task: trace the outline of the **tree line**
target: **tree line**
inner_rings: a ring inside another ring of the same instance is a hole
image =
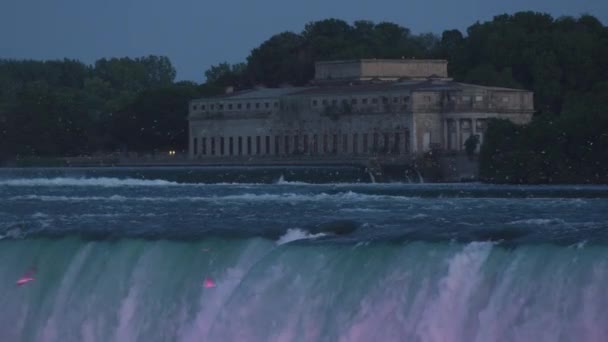
[[[122,58],[100,59],[90,66],[76,60],[41,61],[25,60],[0,60],[0,160],[31,156],[74,156],[121,151],[147,152],[157,150],[184,149],[187,143],[187,104],[189,100],[206,95],[217,94],[219,90],[210,85],[198,85],[192,82],[175,82],[176,71],[167,57],[148,56],[139,58]]]
[[[104,151],[149,151],[167,149],[184,149],[187,144],[187,104],[189,99],[220,93],[225,86],[244,88],[255,86],[305,85],[314,77],[314,61],[365,58],[441,58],[449,60],[449,73],[455,80],[485,85],[524,88],[534,91],[536,112],[532,124],[522,127],[500,121],[491,122],[480,156],[481,176],[486,180],[504,182],[608,182],[608,158],[604,157],[608,142],[607,100],[608,96],[608,28],[592,15],[554,18],[548,14],[533,12],[498,15],[490,21],[473,23],[464,33],[457,30],[447,30],[440,34],[415,34],[401,25],[386,22],[356,21],[351,24],[340,19],[329,19],[308,23],[301,32],[282,32],[269,38],[252,51],[243,63],[214,65],[205,72],[206,83],[175,82],[175,70],[167,57],[120,58],[102,59],[89,66],[74,60],[52,61],[28,61],[0,60],[0,159],[23,155],[74,155]]]

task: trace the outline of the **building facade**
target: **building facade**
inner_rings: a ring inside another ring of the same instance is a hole
[[[447,60],[356,60],[345,61],[317,62],[314,82],[305,87],[259,88],[237,92],[228,92],[221,96],[192,100],[189,104],[189,157],[196,159],[245,158],[261,157],[286,158],[295,156],[316,158],[391,157],[407,157],[435,149],[450,151],[464,151],[464,142],[472,135],[477,135],[483,143],[487,120],[491,118],[504,118],[520,124],[529,122],[533,113],[533,93],[526,90],[482,86],[455,82],[447,76]]]

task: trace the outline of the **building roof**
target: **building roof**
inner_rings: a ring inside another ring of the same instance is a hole
[[[295,96],[304,95],[323,95],[369,93],[380,92],[403,91],[461,91],[467,88],[480,88],[489,90],[523,92],[527,90],[495,87],[489,87],[471,84],[462,83],[449,80],[429,80],[409,80],[397,82],[387,82],[375,83],[371,82],[359,84],[347,84],[328,85],[312,87],[284,95],[291,95]]]
[[[418,63],[422,64],[429,63],[443,64],[449,62],[444,59],[415,59],[411,58],[403,59],[371,59],[357,59],[341,60],[337,60],[319,61],[314,64],[339,64],[350,63],[373,62],[387,62],[396,63],[413,64]]]
[[[197,99],[200,100],[240,100],[267,99],[278,98],[284,96],[313,96],[336,95],[347,95],[352,94],[407,91],[411,92],[422,91],[462,91],[468,88],[473,88],[497,91],[520,92],[526,92],[528,90],[499,87],[486,86],[457,82],[451,80],[437,79],[429,79],[425,80],[406,80],[395,82],[375,82],[343,83],[304,87],[261,88],[240,91],[208,98]]]
[[[261,88],[250,89],[229,93],[224,94],[212,97],[197,99],[200,100],[208,100],[212,99],[221,100],[221,99],[234,100],[261,99],[276,98],[295,92],[302,91],[308,89],[307,87],[292,87],[270,88],[261,87]]]

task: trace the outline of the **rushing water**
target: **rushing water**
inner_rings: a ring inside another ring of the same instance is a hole
[[[330,168],[323,170],[152,169],[0,170],[0,341],[490,341],[606,341],[608,327],[608,186],[502,186],[475,184],[370,184],[361,170]],[[19,287],[15,282],[29,271],[35,279]],[[318,178],[349,183],[309,184]],[[216,287],[204,287],[206,279],[214,282]]]

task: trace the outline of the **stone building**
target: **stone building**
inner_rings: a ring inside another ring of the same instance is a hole
[[[377,60],[368,60],[316,62],[315,79],[306,87],[259,88],[235,92],[229,90],[222,96],[192,100],[189,105],[189,156],[198,159],[239,158],[287,158],[296,156],[314,159],[341,159],[358,157],[365,158],[388,156],[394,158],[407,157],[435,149],[450,151],[464,150],[464,143],[469,136],[477,135],[483,143],[487,119],[492,118],[504,118],[520,124],[529,122],[533,113],[533,93],[525,90],[483,86],[455,82],[447,75],[447,60]]]

